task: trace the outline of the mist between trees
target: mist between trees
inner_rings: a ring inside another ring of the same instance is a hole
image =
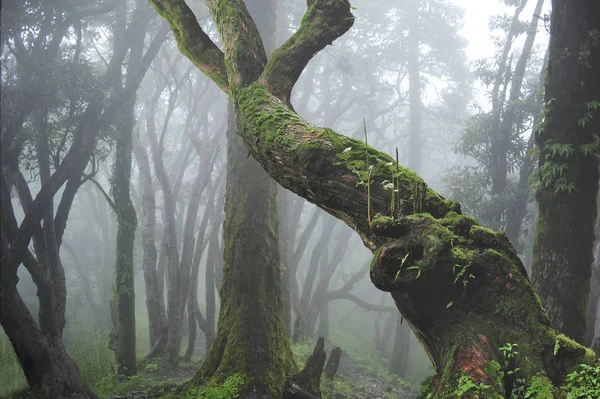
[[[468,36],[474,24],[468,13],[487,2],[439,0],[308,0],[218,0],[194,2],[179,0],[17,0],[1,3],[1,163],[2,255],[0,287],[0,396],[20,398],[451,398],[583,398],[600,396],[600,366],[594,350],[600,350],[598,311],[600,292],[598,197],[600,130],[600,4],[592,0],[503,0],[489,13],[488,38]]]

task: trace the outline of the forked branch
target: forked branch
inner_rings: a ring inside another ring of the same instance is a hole
[[[273,53],[259,81],[266,86],[267,90],[291,107],[290,98],[292,89],[305,67],[315,54],[321,50],[348,31],[353,24],[354,18],[351,12],[351,7],[348,0],[327,0],[323,1],[308,1],[309,7],[298,30],[280,47]]]

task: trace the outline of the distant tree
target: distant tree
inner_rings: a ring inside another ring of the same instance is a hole
[[[600,141],[600,3],[583,0],[575,1],[554,0],[551,21],[551,35],[548,68],[545,90],[545,107],[543,124],[536,133],[535,140],[539,153],[538,184],[536,195],[539,211],[534,249],[534,259],[532,267],[532,282],[543,301],[554,327],[582,344],[586,342],[587,312],[594,247],[594,230],[597,213],[597,203],[599,175]],[[566,21],[578,21],[574,25]]]
[[[399,165],[390,157],[358,141],[338,134],[327,128],[317,128],[303,121],[291,108],[290,93],[301,72],[312,57],[351,27],[354,20],[348,1],[309,1],[307,13],[298,31],[267,60],[252,19],[241,1],[217,0],[207,3],[224,43],[224,54],[203,33],[190,9],[180,0],[152,0],[158,12],[168,20],[179,41],[180,49],[230,96],[236,107],[236,116],[241,135],[252,154],[279,183],[343,220],[360,234],[366,246],[375,253],[371,269],[371,279],[378,288],[391,292],[396,304],[425,347],[439,374],[425,385],[422,395],[436,398],[449,397],[466,377],[488,398],[502,398],[520,385],[535,385],[545,396],[565,396],[558,387],[580,363],[598,364],[593,352],[575,343],[553,329],[526,276],[526,272],[511,243],[505,236],[482,227],[472,218],[462,215],[458,204],[435,193],[412,171]],[[498,348],[518,342],[520,346],[516,365],[511,366]],[[395,208],[391,193],[382,186],[385,180],[395,183],[398,188],[394,201],[401,200],[397,218],[376,215],[387,215]],[[234,353],[214,351],[204,364],[211,364],[212,355],[226,359]],[[313,397],[296,392],[286,397]],[[205,381],[198,377],[192,385]],[[313,359],[324,359],[314,352]]]
[[[194,113],[206,90],[198,90],[204,83],[195,74],[191,74],[191,66],[187,65],[183,68],[177,68],[180,58],[167,54],[162,63],[169,69],[169,75],[157,73],[157,85],[145,107],[146,131],[150,145],[154,167],[154,171],[162,192],[163,220],[163,232],[157,272],[159,291],[153,303],[160,307],[164,278],[160,274],[161,269],[166,270],[167,276],[167,302],[165,324],[158,331],[154,329],[150,358],[161,355],[168,365],[175,366],[179,363],[185,311],[190,289],[198,289],[189,283],[205,247],[202,243],[196,250],[197,237],[196,233],[197,217],[201,199],[211,180],[220,137],[218,129],[206,137],[208,145],[201,145],[197,141],[197,135],[202,131],[200,122],[207,122]],[[174,161],[177,167],[169,168],[166,157],[169,126],[172,120],[185,84],[196,88],[189,97],[183,126],[181,138],[187,142],[188,146],[182,146]],[[189,199],[185,204],[179,200],[183,195],[184,175],[194,151],[200,156],[189,191]],[[168,87],[169,93],[166,108],[159,136],[156,116],[163,93]],[[211,327],[200,319],[200,328]],[[179,213],[176,208],[180,202],[183,209]],[[212,335],[211,331],[205,331],[208,337]],[[192,311],[198,316],[199,308]],[[185,218],[177,216],[185,214]],[[205,231],[198,233],[204,235]]]
[[[131,200],[130,191],[132,160],[132,138],[134,127],[136,98],[131,96],[116,117],[115,130],[115,157],[111,181],[111,187],[113,210],[116,214],[118,225],[116,240],[116,254],[114,288],[114,303],[112,307],[114,324],[112,335],[112,345],[115,352],[119,374],[129,376],[137,374],[136,351],[134,265],[134,245],[138,220],[135,208]],[[129,45],[129,57],[125,75],[114,80],[112,88],[115,92],[121,92],[126,90],[135,91],[141,79],[137,75],[140,71],[148,28],[153,21],[148,11],[149,5],[144,1],[138,0],[135,11],[129,16],[137,24],[134,29],[127,29],[128,12],[126,1],[121,5],[115,14],[117,18],[114,25],[113,46],[115,50],[124,45]],[[167,36],[166,25],[161,25],[157,33],[150,32],[150,36],[154,35],[151,52],[155,56]]]
[[[405,53],[408,76],[409,122],[408,166],[417,173],[421,172],[423,141],[422,135],[424,106],[422,101],[424,89],[429,86],[440,86],[441,93],[458,103],[461,96],[466,98],[467,84],[470,78],[465,50],[468,42],[458,33],[462,25],[463,12],[456,6],[445,0],[408,0],[399,2],[401,6],[396,10],[397,18],[395,22],[402,35],[400,51]],[[452,104],[457,108],[461,104]]]
[[[533,134],[526,140],[526,134],[536,129],[541,111],[541,93],[543,89],[543,69],[535,59],[534,46],[544,0],[537,0],[530,24],[524,23],[519,18],[528,1],[524,0],[509,3],[516,6],[512,16],[504,15],[490,18],[490,26],[502,33],[495,40],[496,48],[495,61],[491,63],[484,59],[477,61],[475,72],[480,81],[488,87],[492,108],[488,111],[481,109],[465,123],[463,133],[456,146],[456,152],[474,158],[478,165],[456,167],[451,170],[446,179],[450,194],[462,203],[464,208],[478,217],[480,221],[489,227],[505,231],[519,249],[519,240],[532,200],[529,188],[529,178],[534,169],[534,163],[530,155],[533,145]],[[525,33],[526,38],[522,49],[515,49],[515,40]]]
[[[109,140],[113,120],[123,105],[135,97],[136,90],[157,48],[149,46],[126,89],[116,93],[111,90],[120,73],[132,42],[123,39],[119,48],[114,48],[110,60],[102,66],[93,62],[82,32],[94,30],[89,18],[105,14],[116,8],[114,3],[79,3],[75,6],[60,2],[25,1],[7,6],[3,3],[2,36],[11,55],[3,59],[3,66],[15,66],[2,75],[2,158],[2,240],[0,321],[13,346],[30,386],[53,398],[65,398],[75,394],[85,397],[96,397],[81,379],[75,363],[66,353],[62,340],[65,323],[66,291],[65,273],[60,257],[60,249],[73,201],[80,187],[96,173],[99,160],[107,155],[108,146],[100,144]],[[37,323],[17,289],[17,270],[22,263],[36,284],[39,301],[39,315]],[[35,198],[26,184],[12,184],[25,171],[30,171],[41,186]],[[13,186],[17,192],[25,217],[18,224],[10,196]],[[137,30],[141,21],[132,19],[126,29]],[[58,205],[54,206],[55,195],[62,189]],[[13,13],[12,18],[5,18],[4,9]],[[34,251],[28,249],[32,240]]]

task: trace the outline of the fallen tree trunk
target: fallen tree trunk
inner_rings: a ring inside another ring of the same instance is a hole
[[[479,226],[475,219],[462,215],[459,203],[444,198],[429,188],[412,170],[398,165],[393,158],[359,141],[307,123],[296,114],[290,104],[290,92],[311,57],[352,27],[353,19],[348,0],[309,0],[307,12],[298,31],[272,55],[264,67],[264,51],[254,29],[239,29],[254,25],[241,0],[207,1],[226,50],[223,55],[203,32],[185,3],[178,0],[151,0],[158,12],[168,20],[183,52],[227,93],[235,103],[237,120],[244,140],[252,155],[279,184],[305,198],[346,223],[360,235],[364,243],[375,254],[371,267],[371,279],[379,289],[390,292],[397,306],[423,345],[435,367],[436,375],[423,387],[422,398],[475,397],[502,398],[520,390],[540,398],[565,397],[561,388],[567,375],[584,363],[598,365],[596,354],[553,329],[539,299],[528,279],[524,267],[506,236]],[[397,192],[393,199],[390,183]]]

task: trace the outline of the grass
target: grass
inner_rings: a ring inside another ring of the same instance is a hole
[[[27,382],[15,354],[11,344],[3,329],[0,328],[0,397],[6,397],[12,393],[27,387]]]
[[[64,340],[67,351],[77,364],[82,377],[88,384],[93,385],[112,373],[114,365],[114,356],[108,345],[108,332],[100,330],[90,331],[77,322],[67,328],[64,335]],[[28,397],[24,390],[28,389],[28,384],[9,340],[2,329],[0,329],[0,397],[17,397],[21,398]]]

